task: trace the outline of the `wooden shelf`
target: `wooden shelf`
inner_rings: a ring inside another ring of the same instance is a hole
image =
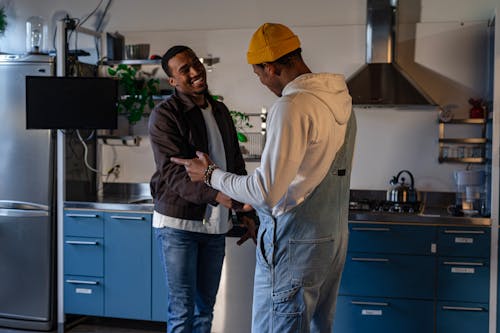
[[[459,158],[447,158],[439,157],[439,162],[442,163],[459,163],[478,164],[484,164],[486,161],[486,159],[482,157]]]
[[[461,144],[459,143],[466,144],[486,144],[489,140],[485,138],[440,138],[439,141],[440,143],[457,144]]]
[[[97,138],[102,141],[103,145],[116,146],[138,146],[140,145],[141,137],[139,136],[119,136],[103,135],[99,135]]]
[[[126,60],[106,61],[102,62],[102,65],[109,65],[109,66],[122,64],[129,65],[160,65],[161,63],[161,59],[156,60],[142,59],[136,59],[132,60]]]
[[[486,126],[489,120],[486,118],[465,118],[463,119],[453,119],[447,122],[440,120],[438,121],[439,125],[439,154],[438,159],[439,163],[463,163],[472,164],[470,163],[483,164],[486,162],[486,145],[492,142],[486,138]],[[481,137],[457,138],[445,138],[445,127],[449,125],[481,125]],[[458,145],[467,145],[463,147],[459,147]],[[478,148],[480,152],[476,152]],[[450,153],[451,150],[455,153]],[[448,156],[449,153],[452,156]]]
[[[487,122],[487,120],[483,118],[467,118],[465,119],[453,119],[447,122],[441,121],[440,119],[439,123],[442,124],[486,124]]]

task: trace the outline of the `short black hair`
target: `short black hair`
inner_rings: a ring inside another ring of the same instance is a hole
[[[161,65],[166,74],[171,78],[172,74],[169,67],[168,66],[168,61],[175,56],[180,53],[188,50],[194,53],[191,48],[188,47],[183,45],[175,45],[167,50],[165,54],[163,56],[161,61]]]
[[[269,63],[277,63],[286,66],[288,66],[293,59],[300,59],[302,50],[300,47],[292,51]],[[263,63],[259,64],[256,65],[260,67],[264,67]]]
[[[292,59],[297,57],[301,57],[301,54],[302,50],[299,46],[299,48],[290,52],[275,60],[274,62],[276,62],[283,65],[287,65]]]

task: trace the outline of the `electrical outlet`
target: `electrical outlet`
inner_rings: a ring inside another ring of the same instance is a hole
[[[118,164],[114,166],[112,172],[115,178],[117,179],[119,177],[120,171],[120,165]]]

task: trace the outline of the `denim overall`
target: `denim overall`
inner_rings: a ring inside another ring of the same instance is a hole
[[[351,167],[356,130],[356,119],[352,111],[348,124],[344,143],[338,152],[326,176],[313,192],[302,203],[286,213],[275,218],[268,213],[259,210],[260,225],[258,235],[253,302],[252,333],[331,332],[338,290],[346,255],[348,238],[348,209]]]

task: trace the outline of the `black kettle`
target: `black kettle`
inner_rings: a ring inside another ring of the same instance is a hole
[[[418,202],[418,194],[414,187],[414,178],[412,174],[407,170],[402,170],[395,176],[390,180],[390,183],[393,187],[387,191],[387,196],[386,200],[391,202],[402,203],[414,203]],[[400,176],[405,172],[410,178],[410,182],[409,186],[405,181],[405,178]]]

